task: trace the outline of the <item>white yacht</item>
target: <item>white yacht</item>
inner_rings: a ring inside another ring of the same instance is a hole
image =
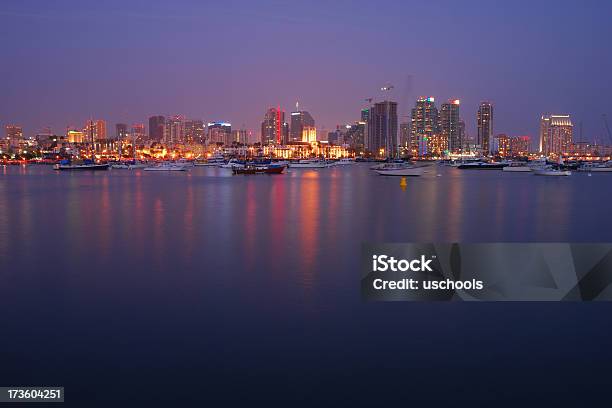
[[[288,166],[292,169],[298,169],[311,168],[309,169],[318,168],[325,168],[328,166],[326,162],[322,160],[316,159],[306,159],[304,160],[300,160],[296,162],[291,162]]]
[[[532,168],[528,166],[527,166],[525,162],[510,162],[509,164],[501,169],[505,172],[531,172]]]
[[[334,163],[337,165],[351,165],[355,163],[355,160],[352,158],[342,158]]]
[[[158,165],[144,168],[144,171],[185,171],[187,170],[185,166],[165,162]]]
[[[570,176],[572,171],[555,169],[551,166],[545,166],[540,168],[535,168],[533,171],[534,175],[545,176]]]
[[[424,174],[425,170],[423,166],[417,167],[419,166],[404,166],[400,167],[375,170],[376,173],[383,176],[394,176],[409,177],[420,176]]]
[[[604,163],[586,163],[582,165],[579,169],[579,171],[592,172],[612,172],[612,161],[608,161]]]

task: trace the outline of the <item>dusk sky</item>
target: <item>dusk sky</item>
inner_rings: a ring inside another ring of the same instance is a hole
[[[574,1],[323,1],[319,2],[249,1],[182,2],[158,1],[1,1],[0,6],[0,40],[2,55],[0,70],[0,124],[21,123],[28,137],[47,125],[56,133],[63,133],[67,125],[81,126],[88,117],[106,119],[111,136],[115,122],[145,122],[151,114],[183,114],[190,118],[230,121],[236,128],[243,125],[257,133],[266,108],[279,105],[289,112],[297,101],[325,128],[356,121],[367,97],[381,98],[380,86],[395,85],[388,97],[399,102],[401,116],[407,116],[417,95],[432,95],[438,103],[449,98],[461,98],[461,113],[470,134],[474,135],[477,104],[483,99],[495,103],[494,133],[537,135],[540,113],[571,113],[576,126],[582,120],[585,137],[607,142],[601,114],[612,116],[612,1]]]

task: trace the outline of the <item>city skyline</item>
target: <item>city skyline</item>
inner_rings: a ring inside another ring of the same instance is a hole
[[[425,4],[390,2],[384,13],[366,2],[314,3],[307,8],[268,1],[254,5],[239,1],[205,5],[185,1],[179,8],[162,2],[133,3],[107,2],[92,8],[78,2],[30,3],[7,1],[0,6],[3,52],[8,63],[1,68],[3,98],[0,113],[0,126],[18,122],[29,135],[49,126],[56,131],[91,117],[104,118],[110,123],[142,122],[152,114],[180,114],[205,120],[228,120],[256,132],[267,107],[279,107],[289,113],[296,101],[317,119],[317,124],[331,131],[337,125],[353,123],[366,98],[397,100],[399,118],[407,116],[418,95],[431,95],[441,101],[458,97],[468,134],[476,135],[475,113],[481,101],[491,101],[496,107],[495,132],[538,137],[539,119],[544,112],[571,113],[587,139],[605,137],[601,114],[612,115],[611,84],[604,80],[612,64],[606,41],[612,34],[605,18],[612,5],[604,4],[590,10],[570,2],[517,2],[502,8],[482,2]],[[563,64],[546,64],[557,57],[560,48],[564,51]],[[549,25],[542,31],[541,17],[565,23]],[[386,83],[395,85],[389,93],[379,91]],[[274,50],[266,46],[270,38],[276,39]],[[87,20],[88,30],[74,28]],[[296,45],[300,50],[299,56],[291,53]],[[427,36],[426,46],[418,37]],[[472,40],[479,37],[478,48]]]

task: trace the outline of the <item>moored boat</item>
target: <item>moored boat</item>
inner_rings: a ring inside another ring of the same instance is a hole
[[[87,170],[91,171],[104,170],[109,170],[109,164],[105,163],[96,163],[90,160],[84,160],[83,163],[78,163],[74,164],[68,160],[63,160],[54,166],[54,170],[67,171],[76,171]]]
[[[185,171],[187,170],[185,166],[178,165],[171,163],[162,163],[160,164],[155,166],[147,167],[142,170],[146,171]]]
[[[328,167],[328,165],[325,161],[316,159],[307,159],[303,160],[300,160],[296,162],[290,162],[289,166],[291,169],[318,168],[324,168]]]
[[[572,171],[556,169],[549,166],[533,170],[534,175],[545,176],[570,176]]]
[[[470,170],[501,170],[509,164],[505,163],[491,162],[492,163],[480,161],[478,162],[468,163],[464,163],[456,167],[459,169]]]
[[[409,177],[420,176],[424,174],[426,170],[422,167],[406,166],[404,167],[400,167],[393,169],[394,168],[374,170],[376,173],[383,176],[394,176]]]
[[[501,169],[505,172],[531,172],[532,168],[527,166],[525,162],[510,162],[509,164]]]

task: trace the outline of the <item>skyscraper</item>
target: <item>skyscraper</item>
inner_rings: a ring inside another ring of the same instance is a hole
[[[115,138],[118,140],[124,140],[128,139],[129,136],[128,131],[128,125],[124,123],[117,123],[115,126]]]
[[[216,122],[211,122],[207,124],[207,137],[208,143],[214,144],[218,144],[231,145],[233,140],[232,139],[232,134],[231,123],[227,122],[218,121]]]
[[[205,131],[204,122],[201,120],[189,120],[185,122],[185,143],[203,143],[205,138]]]
[[[14,140],[19,140],[23,139],[23,129],[21,126],[13,124],[9,124],[5,126],[5,135],[7,139]]]
[[[105,141],[107,136],[106,131],[106,122],[103,120],[95,120],[97,121],[87,120],[84,131],[85,135],[87,141],[91,142],[92,136],[94,141]]]
[[[440,111],[439,128],[441,136],[445,139],[448,146],[448,150],[452,153],[460,153],[462,149],[462,141],[459,115],[460,99],[454,99],[442,104]]]
[[[540,125],[540,151],[543,155],[548,156],[552,154],[557,155],[561,155],[568,152],[570,146],[573,140],[573,124],[570,115],[563,115],[551,114],[549,115],[542,115]]]
[[[493,137],[493,105],[489,102],[481,102],[477,114],[477,149],[479,149],[483,155],[489,155],[491,152],[491,144]]]
[[[145,136],[145,125],[142,123],[135,123],[132,125],[131,132],[131,136],[132,140],[134,140],[138,142],[142,142],[144,140]]]
[[[411,147],[410,138],[410,133],[411,123],[405,122],[400,124],[399,131],[400,136],[399,137],[399,143],[400,149],[403,153],[410,152],[410,145]]]
[[[160,115],[155,116],[151,116],[149,119],[149,140],[160,142],[162,141],[164,137],[165,117]]]
[[[238,143],[245,145],[248,144],[248,131],[244,129],[241,129],[237,130],[232,130],[232,141]]]
[[[303,130],[305,126],[314,127],[315,125],[315,121],[308,111],[303,111],[297,110],[298,106],[296,103],[296,111],[291,112],[291,119],[289,137],[289,141],[302,141],[302,136]]]
[[[284,141],[284,134],[286,139],[288,136],[288,126],[285,122],[285,112],[277,108],[272,107],[267,110],[261,126],[261,144],[282,144]]]
[[[417,99],[415,107],[411,111],[411,142],[410,150],[420,156],[429,155],[433,153],[435,137],[438,132],[438,111],[435,105],[435,101],[434,97],[426,97],[422,96]]]
[[[183,143],[185,136],[185,120],[184,116],[180,115],[175,115],[167,118],[164,128],[164,142],[169,145],[177,143]]]
[[[380,157],[393,157],[397,155],[398,151],[398,142],[397,138],[398,128],[397,102],[387,101],[382,101],[374,104],[369,110],[369,116],[367,124],[368,130],[367,134],[366,149],[375,156]]]

